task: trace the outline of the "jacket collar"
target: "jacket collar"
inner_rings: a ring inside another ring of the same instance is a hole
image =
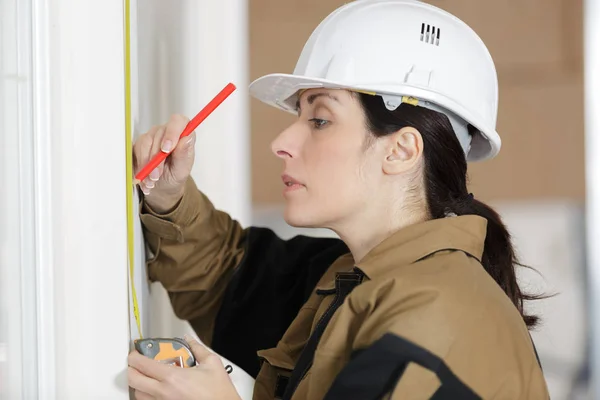
[[[355,267],[364,273],[368,279],[373,279],[394,269],[411,264],[439,251],[446,250],[454,250],[463,251],[481,262],[486,234],[487,222],[485,218],[473,215],[465,215],[431,220],[409,226],[398,231],[373,248],[359,263],[352,265],[352,257],[348,254],[341,257],[332,266],[335,271],[347,271]],[[325,290],[331,289],[335,284],[329,280],[317,288]]]

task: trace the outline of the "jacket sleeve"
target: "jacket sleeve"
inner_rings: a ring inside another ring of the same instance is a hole
[[[180,202],[171,213],[158,215],[143,201],[141,208],[141,218],[146,244],[150,254],[147,264],[149,280],[160,282],[168,292],[174,312],[180,319],[197,321],[196,331],[199,336],[208,346],[211,342],[214,323],[224,292],[235,269],[244,255],[244,242],[247,231],[226,213],[215,209],[207,197],[197,189],[191,177],[186,184],[184,194]]]

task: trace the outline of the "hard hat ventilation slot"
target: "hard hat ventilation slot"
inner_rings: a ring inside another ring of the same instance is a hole
[[[431,25],[422,22],[420,40],[423,42],[435,45],[439,47],[441,30]]]

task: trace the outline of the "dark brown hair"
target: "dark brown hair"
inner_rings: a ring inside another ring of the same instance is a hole
[[[381,97],[358,93],[359,99],[366,116],[367,128],[376,137],[386,136],[408,126],[415,128],[420,132],[423,140],[424,171],[423,176],[429,215],[433,219],[445,217],[449,211],[459,215],[477,215],[483,217],[488,221],[482,263],[485,269],[503,290],[520,312],[526,325],[531,328],[537,324],[538,316],[524,314],[523,301],[543,298],[523,293],[517,282],[516,267],[523,266],[519,262],[512,244],[510,235],[500,217],[494,210],[482,202],[470,196],[467,187],[467,160],[447,116],[441,113],[425,108],[402,103],[395,111],[389,111],[385,106]]]

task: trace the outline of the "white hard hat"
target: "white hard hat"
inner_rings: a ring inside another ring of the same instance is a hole
[[[251,95],[266,103],[293,113],[297,113],[296,104],[299,91],[311,88],[345,89],[381,95],[388,109],[395,109],[401,102],[407,102],[442,112],[448,116],[469,162],[495,157],[502,143],[496,131],[498,100],[498,83],[496,70],[489,51],[476,33],[462,21],[448,12],[417,0],[356,0],[337,9],[318,25],[304,47],[293,74],[272,74],[261,77],[250,85]],[[471,140],[467,127],[470,123],[477,131]]]

